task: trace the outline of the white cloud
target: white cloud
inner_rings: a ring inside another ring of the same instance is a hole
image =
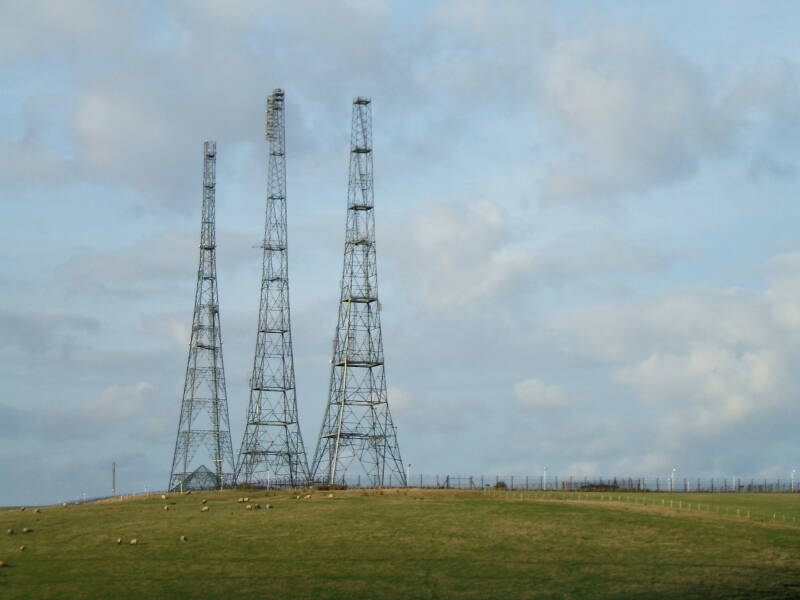
[[[793,386],[789,375],[786,355],[771,349],[739,353],[734,349],[719,346],[712,343],[695,343],[680,354],[665,354],[657,352],[633,365],[621,368],[614,376],[617,380],[634,388],[642,401],[669,403],[664,423],[671,434],[682,437],[686,430],[716,434],[735,426],[747,424],[754,415],[768,413],[790,399],[788,395]]]
[[[112,421],[125,421],[137,416],[142,416],[149,404],[149,399],[154,387],[148,382],[143,381],[123,386],[119,385],[107,386],[98,397],[85,403],[81,408],[81,413],[84,418],[104,423]]]
[[[488,298],[521,284],[520,278],[532,267],[534,257],[530,251],[512,246],[506,217],[498,205],[486,202],[475,202],[464,210],[442,204],[430,204],[419,212],[412,226],[412,237],[415,253],[413,260],[415,280],[419,280],[421,299],[433,308],[461,307],[476,301]]]
[[[568,396],[558,386],[548,385],[534,377],[517,382],[514,386],[514,394],[525,408],[531,409],[549,407],[563,407],[569,404]]]
[[[565,336],[564,345],[581,351],[607,369],[614,381],[629,389],[644,406],[635,410],[651,414],[654,448],[665,454],[703,443],[707,437],[720,440],[720,436],[743,435],[784,422],[786,415],[795,411],[793,400],[800,389],[800,384],[792,366],[800,359],[800,318],[795,308],[800,300],[800,286],[796,285],[800,272],[800,261],[794,253],[775,256],[766,265],[774,286],[764,291],[722,290],[706,287],[666,291],[659,295],[602,307],[563,312],[552,321],[553,326]]]
[[[138,21],[135,17],[135,3],[124,0],[110,4],[101,0],[43,0],[33,3],[22,0],[6,0],[3,5],[3,18],[0,22],[0,54],[5,60],[28,61],[32,58],[67,61],[99,46],[130,43],[133,37],[133,30]]]
[[[726,149],[731,142],[732,124],[718,106],[703,72],[645,29],[606,22],[586,35],[562,39],[547,57],[543,73],[543,108],[556,117],[577,143],[572,155],[554,166],[542,181],[542,198],[548,202],[576,201],[591,205],[624,193],[645,191],[650,187],[674,182],[692,175],[702,154]]]
[[[527,227],[517,219],[510,217],[498,203],[477,201],[465,205],[452,203],[426,202],[414,213],[411,222],[391,234],[391,258],[399,262],[406,285],[414,297],[433,310],[461,309],[504,298],[501,305],[508,308],[510,299],[519,299],[528,293],[549,288],[560,288],[586,280],[600,280],[612,273],[623,274],[663,272],[673,258],[653,248],[629,241],[609,229],[580,229],[566,232],[547,244],[542,244],[534,237],[521,234]],[[409,253],[408,238],[413,244]]]

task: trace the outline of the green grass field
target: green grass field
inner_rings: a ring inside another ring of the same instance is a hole
[[[361,491],[313,492],[311,499],[296,500],[294,493],[229,491],[201,494],[140,497],[60,507],[0,509],[0,559],[9,565],[0,569],[0,597],[4,600],[50,598],[288,598],[341,599],[420,598],[800,598],[800,496],[785,494],[646,494],[497,492],[414,490]],[[251,503],[272,504],[273,509],[247,510],[236,498],[249,494]],[[201,512],[201,499],[208,499],[209,512]],[[126,543],[138,537],[138,546]]]

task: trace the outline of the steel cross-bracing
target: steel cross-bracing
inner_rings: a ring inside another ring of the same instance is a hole
[[[290,318],[287,244],[284,92],[277,88],[267,99],[266,133],[269,149],[265,232],[263,246],[263,260],[258,328],[245,430],[238,458],[236,473],[237,482],[263,486],[303,486],[308,480],[307,460],[298,420]]]
[[[344,484],[363,474],[372,486],[406,485],[406,477],[389,408],[386,387],[377,280],[373,185],[372,127],[371,102],[369,98],[357,97],[353,101],[346,229],[343,270],[337,323],[333,348],[328,401],[312,466],[313,480],[328,484]]]
[[[200,489],[219,489],[233,485],[234,478],[234,463],[230,432],[222,350],[215,254],[215,191],[216,145],[212,140],[204,143],[204,165],[200,255],[189,351],[178,429],[169,483],[169,490]]]

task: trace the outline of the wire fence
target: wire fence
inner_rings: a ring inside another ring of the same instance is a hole
[[[800,481],[793,478],[718,477],[618,477],[602,477],[491,475],[411,474],[407,478],[407,487],[438,489],[492,489],[550,491],[578,491],[673,492],[788,493],[800,492]],[[85,497],[68,500],[66,504],[77,504],[102,500],[122,500],[132,497],[156,497],[174,492],[152,490],[143,492],[118,493],[114,495]],[[367,477],[349,476],[339,482],[336,487],[349,488],[377,488]],[[404,487],[405,483],[394,477],[390,477],[383,487],[393,488]],[[287,489],[293,486],[274,481],[271,485],[257,486],[267,489]]]
[[[659,477],[596,477],[509,475],[438,475],[419,474],[408,477],[408,486],[427,488],[479,489],[489,487],[522,490],[599,491],[615,490],[650,492],[742,492],[787,493],[800,491],[800,482],[792,478],[720,477],[679,477],[675,476]],[[362,487],[361,480],[348,482],[349,486]]]

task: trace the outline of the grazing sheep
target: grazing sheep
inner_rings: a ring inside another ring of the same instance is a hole
[[[187,542],[188,540],[188,538],[186,536],[182,535],[180,537],[180,541],[183,542]]]
[[[298,496],[297,494],[295,497],[296,500],[299,500],[300,498],[299,494]]]
[[[307,494],[303,497],[306,499],[311,499],[311,494]]]
[[[7,567],[8,565],[4,561],[0,561],[0,568]]]
[[[25,528],[22,529],[22,533],[25,534],[29,533],[33,533],[33,529],[25,527]]]
[[[329,493],[327,496],[327,498],[334,498],[334,494],[333,493]]]
[[[166,500],[167,498],[168,497],[164,494],[162,494],[161,497],[162,500]]]
[[[116,543],[118,545],[122,544],[122,540],[121,538],[117,538]]]
[[[247,504],[245,508],[247,509],[245,510],[252,510],[252,505]]]
[[[168,505],[164,505],[163,509],[166,511],[170,510],[169,509],[169,506]]]
[[[245,502],[249,502],[249,497],[244,497],[243,500]]]
[[[26,546],[25,545],[21,545],[19,548],[20,551],[23,552],[26,550]]]
[[[208,506],[204,506],[201,508],[201,512],[205,512],[209,511],[209,507]]]
[[[139,541],[138,539],[134,538],[135,539],[131,539],[129,543],[131,545],[138,545]]]
[[[257,503],[254,505],[254,509],[259,510],[261,509],[261,505]]]
[[[267,504],[266,507],[268,509],[272,509],[273,507],[273,505],[269,504]]]
[[[20,507],[20,511],[24,512],[26,509],[26,507],[22,506],[24,507]]]
[[[34,513],[39,514],[42,512],[41,509],[37,508],[35,510],[34,508]]]
[[[207,504],[207,500],[205,499],[204,499],[200,502],[204,505]]]

